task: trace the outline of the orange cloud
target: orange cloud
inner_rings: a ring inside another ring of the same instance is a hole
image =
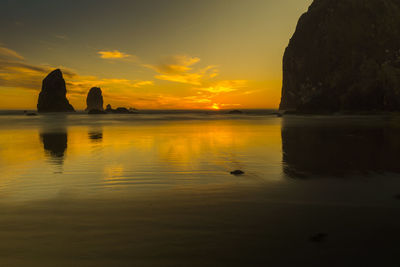
[[[171,56],[164,58],[162,62],[157,65],[147,65],[148,67],[153,69],[160,73],[173,74],[178,74],[184,72],[186,72],[192,69],[191,66],[199,62],[201,58],[195,57],[191,57],[184,55],[177,55],[173,56]]]
[[[15,51],[4,47],[0,47],[0,57],[7,58],[12,58],[22,60],[25,58],[23,57]]]
[[[34,65],[23,62],[16,61],[0,60],[0,86],[6,87],[10,87],[21,88],[30,90],[34,89],[36,90],[40,89],[41,83],[43,79],[48,73],[56,68],[56,67],[53,67],[45,65]],[[65,76],[69,78],[75,77],[77,75],[72,71],[63,67],[59,67],[57,68],[61,68]]]
[[[93,76],[81,76],[74,71],[61,66],[37,65],[30,64],[24,61],[22,56],[10,49],[4,48],[0,50],[0,87],[7,88],[15,88],[11,91],[15,92],[18,90],[19,94],[25,92],[33,96],[38,93],[41,87],[41,82],[46,75],[56,68],[60,68],[62,71],[66,80],[68,97],[72,99],[74,106],[78,108],[84,105],[85,96],[90,88],[96,86],[101,86],[108,96],[122,101],[120,95],[127,96],[123,101],[130,102],[130,97],[135,89],[147,86],[151,86],[155,83],[153,81],[120,79],[110,78],[100,78]],[[7,95],[11,90],[2,91],[2,95]]]
[[[247,85],[247,81],[245,80],[224,80],[226,81],[221,81],[217,82],[210,86],[205,88],[200,88],[199,90],[208,92],[214,94],[227,93],[231,92],[236,91],[241,88],[243,88]]]
[[[123,91],[125,95],[134,89],[146,86],[150,86],[154,84],[153,81],[130,80],[126,79],[103,78],[103,79],[93,76],[77,76],[67,82],[69,94],[86,95],[89,88],[94,87],[102,87],[106,90],[113,87],[114,94],[111,93],[110,96],[115,96],[116,98],[120,92]]]
[[[194,95],[196,96],[188,96],[183,98],[184,101],[190,103],[201,103],[201,104],[205,103],[209,103],[212,101],[208,98],[203,96]]]
[[[131,57],[133,56],[119,51],[117,50],[113,50],[115,51],[99,51],[98,54],[99,54],[101,58],[106,59],[122,59]]]
[[[216,66],[211,65],[203,67],[196,67],[200,61],[199,57],[175,56],[165,58],[159,65],[144,65],[158,73],[154,76],[158,79],[182,83],[179,87],[175,84],[163,84],[162,87],[151,80],[115,78],[107,78],[92,76],[83,76],[72,70],[61,66],[36,65],[26,62],[23,57],[13,50],[0,46],[0,94],[0,98],[9,99],[24,96],[23,104],[18,101],[18,107],[14,104],[9,104],[5,100],[1,103],[3,107],[30,108],[36,105],[37,95],[41,87],[42,80],[48,73],[56,68],[60,68],[63,72],[67,85],[67,91],[68,97],[76,109],[84,109],[86,95],[91,87],[102,87],[105,103],[115,106],[133,106],[138,108],[167,109],[195,109],[228,108],[238,106],[238,104],[257,100],[261,103],[261,99],[258,95],[260,90],[266,90],[260,85],[249,84],[252,81],[240,80],[217,80],[213,78],[219,74]],[[252,95],[251,99],[247,95]]]
[[[170,56],[164,59],[161,63],[154,65],[149,64],[143,65],[159,73],[154,77],[160,80],[164,80],[168,81],[188,84],[195,85],[201,85],[204,79],[209,79],[214,77],[218,75],[218,71],[215,66],[208,66],[204,68],[195,70],[193,69],[193,65],[197,64],[201,59],[197,57],[191,57],[184,55],[177,55],[173,56]]]

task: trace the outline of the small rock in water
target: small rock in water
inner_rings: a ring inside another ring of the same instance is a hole
[[[327,234],[325,233],[319,233],[312,235],[309,240],[311,241],[309,242],[319,243],[324,242],[327,236]]]
[[[240,170],[237,170],[230,172],[230,174],[235,175],[243,175],[244,173],[244,172]]]
[[[123,107],[118,107],[117,109],[113,110],[113,113],[126,114],[130,113],[129,112],[129,110],[127,108]]]

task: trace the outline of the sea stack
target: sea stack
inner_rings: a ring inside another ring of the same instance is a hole
[[[92,87],[94,88],[91,88],[87,96],[86,102],[87,104],[87,106],[86,110],[90,111],[91,110],[96,110],[103,111],[103,98],[101,89],[97,87]]]
[[[66,97],[66,85],[62,73],[60,69],[56,69],[46,76],[42,83],[42,88],[38,99],[37,108],[38,112],[74,112],[75,110],[69,102]]]
[[[310,113],[319,113],[373,111],[400,111],[400,0],[314,0],[306,13],[301,16],[295,32],[286,49],[283,60],[283,81],[282,96],[280,110]]]

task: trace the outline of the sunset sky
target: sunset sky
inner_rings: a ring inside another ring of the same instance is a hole
[[[282,57],[300,15],[306,11],[312,0],[181,0],[104,1],[100,0],[64,1],[0,0],[0,109],[35,109],[42,79],[53,69],[62,68],[67,85],[67,97],[76,109],[85,109],[87,92],[95,85],[102,88],[105,104],[146,109],[277,108],[280,100],[282,72]]]

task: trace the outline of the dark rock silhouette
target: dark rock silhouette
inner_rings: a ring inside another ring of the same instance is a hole
[[[116,113],[120,113],[125,114],[130,113],[130,112],[127,108],[121,107],[119,107],[112,112]]]
[[[107,104],[106,108],[106,112],[112,112],[112,108],[110,104]]]
[[[244,173],[244,172],[240,170],[236,170],[229,173],[236,176],[237,176],[245,174]]]
[[[42,88],[38,99],[37,108],[38,112],[71,112],[75,111],[71,104],[69,102],[66,97],[66,87],[61,70],[57,69],[48,74],[42,83]]]
[[[274,115],[278,117],[283,117],[283,114],[279,112],[273,112],[275,113],[271,113],[271,115]]]
[[[89,111],[92,110],[98,110],[102,111],[103,109],[103,98],[101,89],[98,87],[94,87],[92,88],[91,88],[87,96],[86,102],[87,104],[87,108],[85,109]]]
[[[367,111],[395,111],[400,110],[400,1],[396,0],[375,1],[367,0],[314,0],[308,11],[299,20],[296,30],[285,52],[283,60],[283,85],[280,109],[309,113],[348,111],[352,112]]]
[[[128,109],[124,107],[119,107],[113,110],[110,104],[108,104],[105,111],[108,113],[123,114],[135,114],[139,113],[135,110],[137,109],[131,109],[133,108]]]
[[[24,109],[24,114],[27,116],[37,116],[38,114],[33,112],[29,112],[25,110]]]
[[[292,178],[304,178],[345,177],[349,177],[352,175],[360,175],[365,176],[376,173],[400,173],[400,166],[399,162],[400,154],[400,142],[398,136],[400,136],[400,128],[396,124],[392,124],[385,122],[380,118],[372,121],[356,122],[352,120],[347,123],[341,122],[344,118],[338,118],[336,122],[332,117],[329,124],[325,124],[323,119],[320,120],[309,118],[299,121],[294,118],[283,117],[282,132],[283,170],[285,174]]]

